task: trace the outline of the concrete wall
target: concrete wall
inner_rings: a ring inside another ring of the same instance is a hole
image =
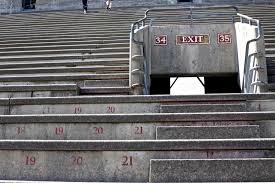
[[[237,61],[236,38],[234,24],[208,24],[206,25],[196,25],[164,26],[155,26],[151,27],[151,34],[149,45],[151,44],[151,74],[156,75],[185,76],[204,76],[222,74],[232,74],[237,73]],[[188,37],[194,35],[200,36],[207,35],[207,43],[191,43]],[[155,36],[167,35],[167,45],[155,45]],[[231,40],[230,43],[224,43],[218,42],[218,34],[223,34],[230,35]],[[185,36],[186,40],[182,41],[185,43],[176,43],[176,36]]]

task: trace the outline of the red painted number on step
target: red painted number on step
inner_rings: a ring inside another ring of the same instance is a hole
[[[133,157],[131,156],[123,156],[122,159],[122,166],[133,166]]]
[[[140,127],[135,127],[135,134],[139,135],[143,134],[143,127],[142,126]]]
[[[63,135],[64,133],[64,128],[62,127],[59,127],[55,128],[55,134],[58,135]]]
[[[99,135],[104,133],[104,129],[101,127],[95,127],[93,128],[94,130],[94,134]]]
[[[31,165],[31,166],[35,165],[36,161],[36,158],[33,156],[26,156],[25,164],[27,165]]]
[[[17,127],[16,130],[18,135],[26,133],[25,132],[25,127]]]
[[[78,166],[83,164],[83,157],[79,156],[72,156],[73,161],[73,165],[78,165]]]
[[[82,112],[82,108],[80,107],[75,107],[74,112],[76,114],[80,114]]]
[[[116,110],[115,107],[111,106],[108,106],[107,109],[107,113],[115,113]]]

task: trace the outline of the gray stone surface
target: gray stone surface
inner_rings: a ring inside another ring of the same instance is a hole
[[[166,113],[174,113],[193,112],[242,112],[246,111],[246,105],[244,104],[238,103],[240,104],[194,104],[176,105],[161,105],[161,112]]]
[[[0,88],[0,92],[16,92],[33,91],[66,91],[71,90],[75,91],[79,89],[78,88],[77,85],[73,84],[50,84],[48,85],[3,85],[5,86],[1,85]]]
[[[189,159],[193,157],[200,159],[205,157],[242,158],[245,156],[248,158],[259,158],[269,156],[268,152],[263,150],[259,151],[238,151],[234,150],[230,151],[151,151],[91,151],[84,150],[54,151],[27,151],[17,150],[11,151],[5,150],[0,152],[1,165],[0,170],[0,179],[17,180],[63,181],[68,182],[70,181],[109,182],[115,181],[120,182],[148,182],[149,178],[149,173],[150,159],[178,159],[182,158]]]
[[[16,122],[20,123],[28,121],[34,121],[38,123],[53,123],[55,122],[60,123],[81,122],[83,123],[87,122],[91,123],[118,122],[122,123],[129,122],[192,122],[214,122],[218,124],[220,121],[227,122],[254,121],[267,120],[275,120],[275,112],[257,112],[235,113],[237,112],[229,113],[167,113],[160,114],[146,113],[138,113],[124,114],[120,113],[116,114],[112,113],[104,114],[82,114],[74,111],[79,109],[71,108],[71,112],[75,114],[50,114],[55,111],[51,111],[51,108],[46,108],[40,107],[40,109],[37,109],[39,115],[35,114],[11,115],[0,115],[0,123],[12,123]],[[107,106],[103,105],[103,109],[107,110],[111,110]],[[26,109],[25,113],[33,113],[27,110]],[[7,106],[8,110],[10,108]],[[33,110],[35,108],[30,108]],[[127,107],[127,105],[124,106]]]
[[[40,98],[32,99],[25,98],[19,99],[12,99],[10,103],[15,105],[24,104],[28,104],[26,105],[35,104],[57,104],[55,103],[64,104],[83,104],[98,103],[96,104],[103,103],[161,103],[159,102],[167,103],[184,102],[188,103],[195,102],[215,103],[217,100],[224,103],[229,102],[239,102],[249,100],[266,100],[268,103],[275,99],[275,94],[216,94],[214,95],[193,95],[171,96],[167,95],[145,96],[100,96],[89,97],[85,96],[65,98],[44,98],[38,99]]]
[[[242,138],[259,138],[260,136],[260,131],[259,126],[255,125],[250,125],[246,126],[194,126],[160,126],[156,127],[156,139],[232,139],[237,138],[235,139]]]
[[[214,181],[223,182],[271,182],[275,181],[275,158],[265,159],[259,158],[261,159],[203,159],[191,160],[183,159],[151,160],[150,165],[150,178],[149,182],[210,182]]]
[[[150,55],[148,58],[150,62],[150,74],[153,75],[187,76],[202,76],[233,73],[237,73],[237,65],[238,61],[237,59],[236,38],[234,24],[212,24],[209,21],[209,24],[200,25],[196,24],[192,25],[171,25],[167,26],[159,25],[153,25],[149,30],[150,39],[144,42],[146,50],[151,50]],[[180,35],[208,35],[209,43],[197,44],[190,43],[180,44],[176,44],[176,36]],[[217,40],[217,35],[224,32],[229,33],[232,37],[232,44],[219,44]],[[168,39],[166,46],[154,46],[155,38],[157,35],[167,35]],[[143,33],[147,35],[147,32]]]
[[[122,74],[124,73],[120,74],[67,74],[61,75],[55,74],[37,75],[38,76],[30,75],[26,75],[20,76],[16,75],[6,76],[0,76],[0,82],[5,82],[32,81],[66,81],[70,80],[73,81],[84,80],[88,80],[97,79],[95,80],[102,79],[115,79],[113,78],[122,79],[126,79],[128,78],[128,74]]]
[[[106,140],[102,141],[92,140],[30,140],[0,140],[0,150],[42,150],[46,151],[57,150],[76,150],[107,151],[115,150],[128,151],[134,150],[138,151],[147,150],[161,150],[165,151],[182,150],[228,150],[232,149],[237,150],[257,150],[257,149],[275,151],[275,138],[253,138],[251,139],[206,139],[184,140]]]
[[[126,95],[129,94],[130,90],[130,88],[128,87],[81,87],[81,94],[106,94],[104,95],[109,94],[117,94],[124,95],[122,94]]]
[[[95,123],[91,122],[87,122],[83,123],[79,122],[58,122],[40,123],[36,121],[26,121],[19,122],[16,120],[5,123],[5,119],[0,125],[0,139],[20,139],[61,140],[147,140],[152,140],[156,139],[156,126],[180,126],[184,125],[188,126],[197,125],[197,126],[224,125],[230,126],[235,125],[247,125],[251,123],[247,122],[222,122],[224,121],[216,122],[183,122],[185,123],[177,122],[130,122],[132,121],[122,123],[118,122]],[[265,138],[270,138],[275,137],[275,135],[269,132],[274,130],[270,129],[270,124],[262,124],[261,127],[261,132]]]

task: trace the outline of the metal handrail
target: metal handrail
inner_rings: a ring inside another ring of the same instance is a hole
[[[190,10],[191,20],[193,16],[193,11],[196,10],[200,10],[207,9],[205,10],[220,9],[233,9],[237,12],[235,13],[238,14],[239,10],[236,6],[209,6],[195,7],[189,6],[191,7],[169,8],[154,8],[146,10],[145,13],[144,17],[135,22],[131,25],[131,34],[132,34],[131,38],[134,43],[141,45],[144,43],[136,40],[135,40],[134,36],[135,32],[135,28],[140,29],[138,28],[143,27],[145,26],[145,22],[148,18],[149,11],[150,12],[159,12],[168,11],[185,10]]]
[[[246,86],[248,81],[246,80],[250,79],[245,77],[247,72],[246,73],[247,65],[251,63],[248,63],[249,51],[249,47],[252,42],[255,42],[259,40],[263,35],[262,36],[261,24],[259,20],[258,19],[254,19],[251,17],[238,13],[237,14],[240,18],[240,22],[243,23],[244,23],[243,19],[245,19],[247,20],[249,25],[253,25],[253,23],[256,23],[257,29],[257,37],[252,39],[248,41],[247,40],[245,52],[244,69],[243,86]],[[250,84],[249,89],[251,86]]]

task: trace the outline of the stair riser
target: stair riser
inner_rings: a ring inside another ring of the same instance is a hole
[[[56,42],[52,42],[36,43],[31,43],[13,44],[1,44],[0,47],[1,48],[17,47],[32,46],[43,46],[66,45],[72,45],[77,44],[75,45],[82,44],[98,44],[115,43],[129,43],[129,39],[128,38],[126,39],[108,40],[91,40],[81,41],[77,41],[71,42],[73,41]]]
[[[129,42],[125,43],[121,43],[103,44],[83,44],[61,45],[57,45],[39,46],[23,47],[19,46],[6,48],[0,48],[1,53],[2,52],[17,51],[27,51],[32,50],[34,51],[39,50],[37,51],[46,50],[58,50],[69,49],[71,50],[70,54],[75,48],[75,50],[80,49],[89,49],[89,50],[93,49],[112,48],[125,47],[129,47]]]
[[[59,60],[72,60],[77,61],[89,59],[100,59],[113,58],[117,58],[122,59],[129,58],[129,54],[128,53],[124,53],[122,54],[94,54],[96,55],[91,54],[79,55],[81,54],[71,55],[67,55],[61,56],[63,55],[57,56],[55,55],[50,57],[50,56],[45,57],[41,56],[33,57],[12,57],[0,58],[0,62],[3,61],[3,62],[28,61],[40,61]]]
[[[216,125],[216,127],[221,126],[225,128],[230,128],[230,126],[243,125],[247,125],[254,124],[251,122],[240,121],[232,122],[188,122],[180,123],[182,122],[146,123],[130,123],[132,122],[124,123],[77,123],[77,121],[74,123],[39,123],[26,121],[22,122],[18,122],[14,121],[13,123],[4,124],[0,124],[0,139],[23,139],[52,140],[144,140],[167,139],[199,139],[197,138],[187,138],[180,135],[176,138],[168,134],[170,132],[157,129],[160,126],[168,128],[171,126],[176,126],[189,128],[191,126],[197,125],[197,127],[206,128],[204,127]],[[259,129],[251,129],[255,127],[253,126],[243,130],[244,134],[233,132],[234,136],[225,136],[219,139],[249,138],[259,138],[260,134]],[[262,133],[267,132],[272,124],[261,125]],[[275,134],[269,135],[269,138],[275,137]]]
[[[96,73],[100,74],[105,73],[115,73],[120,72],[118,73],[127,72],[128,74],[129,69],[126,65],[126,67],[120,66],[122,67],[104,68],[105,67],[99,68],[77,68],[59,69],[52,69],[50,68],[46,69],[46,68],[34,70],[35,69],[27,69],[9,70],[0,70],[0,75],[5,75],[10,74],[8,75],[21,74],[28,74],[51,73],[83,73],[81,72],[87,73],[85,72],[92,73]]]
[[[79,92],[77,91],[35,91],[31,92],[0,92],[0,98],[13,98],[30,97],[61,97],[78,96],[79,94]]]
[[[168,151],[164,151],[19,151],[2,150],[0,153],[0,158],[1,162],[0,172],[6,172],[0,175],[0,179],[21,180],[68,181],[85,181],[98,182],[102,181],[109,182],[115,181],[122,182],[145,182],[149,180],[149,175],[150,159],[173,159],[206,158],[240,158],[244,156],[248,158],[258,158],[267,157],[271,153],[262,150],[258,151],[238,151],[234,150],[230,151]]]
[[[19,68],[27,68],[40,67],[44,67],[63,66],[71,67],[82,66],[91,66],[95,65],[99,66],[102,65],[111,66],[128,65],[130,61],[126,60],[124,62],[121,58],[122,61],[88,61],[82,62],[84,61],[76,62],[58,62],[38,63],[34,61],[32,64],[32,62],[28,62],[28,64],[5,64],[1,65],[0,63],[0,69]]]
[[[8,52],[9,51],[4,52],[0,52],[0,55],[3,56],[7,56],[20,55],[24,56],[29,55],[39,55],[64,54],[86,54],[101,53],[105,53],[122,52],[129,52],[129,48],[125,47],[127,48],[122,48],[104,49],[91,49],[73,50],[55,50],[47,51],[49,50],[41,51],[32,51]]]
[[[184,159],[174,160],[151,160],[150,173],[150,181],[153,182],[203,182],[210,182],[214,181],[223,182],[255,182],[253,181],[266,182],[275,181],[275,177],[274,173],[275,169],[275,158],[271,159],[237,160],[188,160]]]
[[[156,132],[156,139],[232,139],[237,138],[235,139],[244,138],[260,138],[260,130],[259,126],[210,126],[206,127],[192,126],[188,127],[184,126],[180,127],[181,126],[168,126],[166,127],[162,126],[158,126]]]
[[[245,104],[226,104],[221,105],[217,104],[209,105],[201,105],[197,104],[199,105],[162,105],[161,108],[161,112],[168,113],[185,113],[204,112],[217,112],[215,111],[224,112],[237,112],[246,111],[246,107]]]

